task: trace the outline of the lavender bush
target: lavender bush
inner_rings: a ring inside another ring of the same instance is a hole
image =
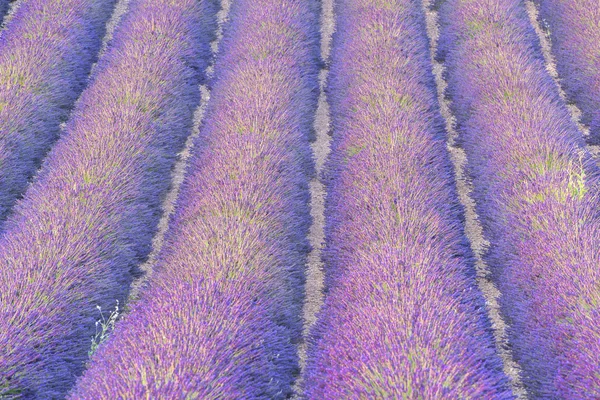
[[[540,5],[540,16],[544,22],[549,24],[553,46],[553,50],[559,75],[562,79],[561,83],[568,95],[583,111],[582,122],[590,126],[592,141],[597,144],[600,142],[600,8],[597,0],[537,0]]]
[[[9,0],[0,0],[0,23],[8,9],[9,5]]]
[[[597,324],[600,319],[600,278],[598,242],[600,235],[598,170],[583,147],[582,139],[545,68],[538,42],[522,2],[517,0],[488,0],[482,1],[446,0],[440,10],[441,25],[440,56],[445,58],[448,71],[449,92],[468,159],[480,216],[487,236],[492,245],[488,257],[501,293],[501,305],[511,329],[510,338],[515,356],[524,371],[524,381],[533,397],[575,399],[600,397],[600,329]]]
[[[195,145],[195,154],[188,171],[165,244],[149,287],[97,354],[72,395],[72,399],[121,398],[252,399],[283,399],[291,393],[291,383],[298,368],[295,345],[301,334],[302,281],[307,245],[310,157],[308,141],[317,96],[318,18],[315,2],[291,0],[239,0],[234,2],[220,57],[216,65],[217,75],[204,127]]]
[[[318,34],[316,30],[317,15],[314,3],[289,0],[240,0],[234,4],[222,54],[216,65],[217,75],[205,125],[201,131],[164,248],[149,288],[127,317],[120,323],[106,345],[100,348],[90,368],[79,382],[71,398],[187,398],[209,399],[232,398],[286,398],[297,369],[295,345],[302,331],[300,322],[302,273],[307,247],[308,210],[309,132],[316,99]]]
[[[95,321],[101,317],[96,306],[109,310],[125,298],[131,277],[130,271],[147,255],[158,220],[160,202],[169,185],[170,169],[191,128],[193,110],[199,102],[198,85],[208,57],[210,33],[213,29],[214,2],[191,0],[131,0],[128,12],[118,27],[111,45],[95,69],[93,81],[78,102],[64,134],[47,158],[40,173],[6,224],[6,232],[0,239],[0,398],[62,399],[82,369],[95,331]],[[45,6],[59,9],[82,1],[46,1]],[[37,2],[28,1],[18,11],[27,16]],[[11,28],[15,31],[21,26],[15,16]],[[16,71],[11,75],[2,75],[5,80],[20,76]],[[83,24],[70,21],[69,30]]]
[[[83,89],[101,43],[107,21],[113,9],[115,0],[24,0],[0,36],[0,221],[4,220],[17,199],[24,191],[28,181],[39,166],[42,159],[60,134],[59,124],[66,120],[73,104]],[[0,19],[3,12],[0,0]]]
[[[328,293],[312,337],[305,380],[305,397],[311,399],[390,398],[511,398],[485,312],[483,298],[475,283],[473,259],[464,235],[451,164],[445,147],[444,132],[435,92],[424,19],[420,3],[409,0],[375,2],[364,0],[341,0],[336,3],[338,14],[332,52],[329,92],[333,124],[333,141],[327,176],[329,184],[326,211],[326,255]]]

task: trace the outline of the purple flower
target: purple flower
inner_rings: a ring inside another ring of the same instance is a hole
[[[326,236],[327,293],[324,307],[313,331],[305,380],[305,395],[307,399],[428,398],[511,398],[485,311],[484,300],[476,285],[473,258],[465,238],[451,164],[445,146],[445,134],[436,96],[424,16],[420,3],[408,0],[387,1],[341,0],[336,3],[338,13],[332,51],[329,92],[333,124],[333,144],[327,173]]]
[[[473,180],[474,194],[485,233],[491,244],[488,261],[501,294],[500,303],[511,328],[509,334],[515,357],[523,370],[523,380],[532,396],[543,398],[600,398],[600,346],[598,322],[600,315],[600,256],[597,239],[600,235],[598,170],[583,146],[583,140],[545,67],[536,37],[522,2],[517,0],[488,0],[480,2],[447,0],[441,8],[441,45],[448,69],[449,90]]]
[[[0,237],[0,380],[0,397],[17,394],[27,398],[58,398],[64,396],[83,369],[95,330],[95,321],[100,318],[97,306],[107,310],[126,298],[132,270],[146,257],[158,222],[161,200],[168,188],[171,166],[191,129],[193,108],[199,103],[198,85],[201,71],[206,67],[215,6],[211,2],[192,0],[132,0],[107,51],[95,69],[93,81],[80,98],[63,135],[46,159],[42,169],[7,223],[4,235]],[[59,5],[68,4],[79,7],[103,2],[61,1]],[[58,2],[39,2],[54,7],[59,7]],[[22,3],[31,7],[35,1]]]
[[[111,14],[115,0],[31,0],[22,2],[0,36],[0,226],[5,219],[16,201],[25,190],[30,179],[39,167],[43,158],[59,136],[61,123],[66,120],[73,105],[87,82],[88,75],[100,47],[105,29],[105,25]],[[5,1],[0,0],[0,19],[3,14]]]
[[[283,399],[291,393],[291,385],[298,370],[296,345],[301,335],[303,273],[308,246],[306,237],[310,220],[308,182],[311,171],[309,139],[318,90],[318,16],[316,2],[291,0],[237,0],[233,4],[215,70],[217,74],[212,92],[205,123],[195,144],[194,153],[158,263],[147,290],[93,358],[90,367],[81,379],[71,397],[76,399],[118,398]]]
[[[600,140],[600,9],[597,0],[537,0],[540,4],[540,17],[549,25],[553,44],[552,48],[562,86],[583,112],[582,121],[590,127],[592,141],[597,144]]]

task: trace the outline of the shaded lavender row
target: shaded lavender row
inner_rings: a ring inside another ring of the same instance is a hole
[[[327,172],[328,190],[326,213],[326,235],[327,293],[324,307],[313,332],[305,380],[305,396],[310,399],[383,398],[512,398],[485,312],[484,300],[475,283],[473,258],[463,233],[462,212],[455,189],[452,168],[445,146],[443,123],[438,106],[421,3],[413,0],[394,0],[383,3],[366,0],[339,0],[337,4],[337,19],[329,88],[333,126],[332,150]]]
[[[596,144],[600,143],[600,3],[596,0],[537,0],[540,6],[540,17],[549,24],[553,44],[552,48],[561,82],[568,95],[578,106],[583,111],[582,122],[590,126],[591,140]]]
[[[200,71],[206,67],[215,9],[215,2],[191,0],[132,0],[128,11],[116,31],[112,43],[95,70],[93,81],[79,100],[63,136],[48,156],[40,173],[6,224],[6,232],[0,239],[0,396],[47,399],[63,397],[82,370],[90,347],[90,338],[95,332],[95,320],[100,319],[97,304],[105,310],[113,308],[116,300],[124,300],[135,267],[148,253],[159,218],[161,200],[169,185],[170,171],[176,156],[191,128],[193,110],[199,102]]]
[[[500,304],[510,327],[509,336],[516,359],[524,371],[523,380],[532,396],[543,398],[600,398],[600,329],[597,324],[600,319],[600,253],[597,248],[600,231],[598,171],[583,146],[583,141],[545,68],[541,50],[521,0],[488,0],[476,2],[464,0],[446,0],[440,10],[440,56],[446,58],[449,90],[475,189],[474,195],[485,233],[491,244],[488,260],[501,293]]]
[[[24,0],[0,36],[0,221],[4,220],[17,199],[26,188],[27,183],[41,163],[42,159],[60,134],[60,123],[65,121],[74,103],[84,87],[92,64],[95,60],[103,38],[106,23],[112,12],[115,0]]]
[[[0,0],[0,22],[2,22],[2,20],[8,10],[9,6],[9,0]]]
[[[308,244],[306,238],[309,224],[308,183],[311,166],[308,140],[318,92],[318,11],[315,2],[292,0],[237,0],[232,7],[221,54],[215,68],[217,74],[204,126],[195,144],[195,152],[183,184],[166,242],[148,288],[93,359],[91,366],[79,382],[71,399],[120,398],[257,399],[285,399],[291,392],[291,384],[298,369],[295,343],[300,339],[303,273]]]

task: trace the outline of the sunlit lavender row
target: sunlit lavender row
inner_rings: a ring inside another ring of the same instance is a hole
[[[523,371],[523,380],[532,398],[555,398],[572,399],[600,397],[600,344],[598,326],[600,315],[600,279],[598,241],[600,234],[598,170],[583,146],[583,140],[545,67],[537,38],[528,18],[523,2],[516,0],[489,0],[478,2],[448,0],[441,6],[441,54],[448,68],[449,92],[473,179],[474,193],[486,235],[491,244],[488,260],[501,293],[500,302],[510,328],[510,342],[516,359]]]
[[[131,0],[127,14],[116,31],[111,46],[98,64],[93,81],[79,100],[62,137],[46,160],[35,182],[15,208],[0,243],[0,398],[26,398],[51,399],[64,397],[83,367],[91,347],[90,339],[95,333],[95,323],[101,316],[97,306],[106,312],[115,307],[115,300],[124,300],[134,267],[146,256],[158,221],[160,200],[169,186],[170,171],[178,151],[191,130],[193,106],[199,102],[200,73],[206,66],[215,9],[212,3],[193,0]]]
[[[410,0],[393,0],[385,4],[364,0],[339,0],[329,87],[333,124],[333,147],[328,169],[327,234],[326,264],[328,292],[313,337],[305,380],[306,398],[314,399],[511,398],[485,312],[483,297],[475,282],[473,259],[464,235],[452,169],[446,149],[443,125],[437,102],[424,19],[420,3]]]
[[[114,0],[30,0],[22,2],[0,36],[0,222],[5,218],[16,200],[25,189],[28,181],[39,167],[41,160],[58,137],[60,130],[59,125],[66,120],[73,104],[83,89],[92,64],[102,41],[106,23],[113,9]]]
[[[550,29],[554,54],[561,83],[569,96],[583,111],[582,122],[590,126],[592,143],[600,144],[600,5],[597,0],[578,0],[574,1],[556,0],[537,0],[540,6],[540,16],[545,27]]]
[[[75,399],[123,398],[206,399],[284,399],[291,394],[291,385],[299,369],[295,344],[300,340],[303,273],[307,249],[306,236],[309,222],[308,181],[311,168],[308,139],[317,96],[318,18],[316,2],[289,0],[238,0],[233,4],[216,68],[217,72],[205,123],[195,143],[193,156],[164,247],[147,290],[99,351],[71,397]]]

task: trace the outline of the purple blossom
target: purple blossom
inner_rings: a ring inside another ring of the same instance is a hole
[[[446,57],[449,91],[467,155],[480,217],[491,246],[488,256],[501,296],[501,306],[511,329],[509,333],[515,357],[524,372],[523,379],[531,395],[537,398],[600,398],[600,330],[597,325],[600,318],[600,254],[597,241],[600,236],[598,170],[583,147],[583,141],[545,68],[538,42],[522,2],[517,0],[488,0],[476,2],[448,0],[441,7],[441,55]]]
[[[234,2],[216,68],[217,72],[205,123],[195,144],[194,153],[159,261],[148,288],[93,358],[90,368],[80,380],[71,399],[121,398],[256,399],[283,399],[291,393],[291,384],[298,369],[295,343],[300,339],[303,275],[308,247],[306,236],[309,224],[308,181],[312,169],[308,141],[316,104],[318,53],[318,11],[315,2],[291,0],[239,0]]]
[[[213,30],[214,3],[209,1],[185,0],[132,0],[107,52],[99,62],[93,81],[79,100],[63,135],[47,158],[41,171],[8,221],[4,235],[0,237],[0,383],[0,397],[47,398],[63,398],[83,368],[99,314],[96,305],[108,310],[126,297],[132,270],[147,254],[158,222],[160,202],[168,187],[171,167],[191,128],[193,110],[199,101],[198,85],[208,57],[210,34]],[[59,7],[92,2],[60,1],[45,1],[46,6]],[[33,7],[34,1],[24,3],[21,7]],[[23,15],[28,8],[19,8]]]
[[[7,11],[9,7],[9,0],[0,0],[0,22],[1,22]]]
[[[332,150],[327,172],[326,238],[327,292],[325,303],[313,332],[305,381],[305,397],[310,399],[425,398],[511,398],[486,314],[483,297],[475,282],[473,258],[463,233],[462,214],[454,184],[452,167],[445,146],[445,134],[437,101],[422,6],[417,1],[403,0],[376,2],[365,0],[339,0],[329,87],[333,125]]]
[[[113,10],[114,0],[29,0],[22,2],[0,36],[0,222],[4,220],[17,199],[22,195],[30,179],[39,167],[42,159],[59,136],[61,122],[65,121],[74,103],[87,82],[87,77],[100,47],[106,24]],[[4,10],[0,0],[0,19]]]
[[[537,0],[540,5],[540,16],[545,22],[549,23],[558,73],[561,78],[561,84],[568,94],[583,111],[582,121],[590,127],[592,140],[597,144],[600,140],[600,7],[597,0]]]

